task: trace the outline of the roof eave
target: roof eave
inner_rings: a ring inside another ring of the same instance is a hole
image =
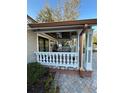
[[[29,24],[28,25],[32,28],[45,27],[51,27],[64,26],[69,26],[82,25],[88,24],[89,25],[96,25],[97,23],[97,19],[85,19],[87,20],[82,20],[68,21],[58,22],[44,23],[35,23],[31,24],[33,23]]]

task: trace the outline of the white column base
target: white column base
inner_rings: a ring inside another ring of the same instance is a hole
[[[86,71],[92,71],[93,69],[92,68],[92,64],[90,63],[86,63],[85,66]]]

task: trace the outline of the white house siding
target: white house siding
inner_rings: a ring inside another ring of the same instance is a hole
[[[37,33],[35,33],[31,31],[27,31],[27,60],[28,64],[30,62],[35,62],[35,56],[33,55],[34,53],[33,54],[34,50],[36,53],[37,49]]]

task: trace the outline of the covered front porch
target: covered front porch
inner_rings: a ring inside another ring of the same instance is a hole
[[[34,33],[37,33],[37,51],[34,51],[35,57],[37,62],[39,62],[43,65],[50,67],[48,68],[60,69],[73,70],[88,71],[92,71],[92,33],[93,35],[92,25],[95,25],[96,23],[96,19],[92,19],[93,20],[70,21],[64,22],[45,23],[29,24],[30,28],[31,26],[30,30],[34,31]],[[46,38],[45,35],[46,35],[51,39]]]
[[[55,39],[49,40],[46,39],[45,41],[39,38],[43,38],[42,37],[40,32],[37,32],[38,36],[38,50],[39,51],[35,52],[37,60],[37,62],[39,62],[44,65],[48,66],[52,68],[67,69],[79,69],[79,45],[78,32],[74,31],[67,32],[63,32],[59,31],[60,32],[52,32],[52,33],[50,32],[44,33],[50,36]]]

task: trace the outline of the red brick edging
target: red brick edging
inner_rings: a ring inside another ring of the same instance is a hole
[[[64,74],[73,75],[71,76],[76,75],[80,75],[80,77],[92,77],[92,72],[94,71],[83,71],[77,70],[73,70],[59,69],[54,69],[50,68],[49,71],[52,72],[57,72],[61,74]]]

